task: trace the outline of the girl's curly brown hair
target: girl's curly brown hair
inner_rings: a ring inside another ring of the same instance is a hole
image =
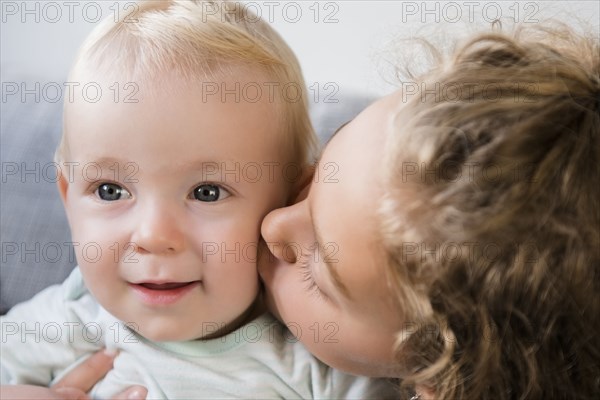
[[[404,387],[430,387],[437,399],[597,399],[600,393],[600,52],[598,36],[577,33],[563,25],[517,29],[511,34],[491,32],[473,38],[419,82],[419,92],[400,106],[388,138],[386,196],[381,206],[382,238],[389,259],[389,274],[407,323],[398,337],[397,352]]]

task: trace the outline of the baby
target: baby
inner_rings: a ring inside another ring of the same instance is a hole
[[[105,21],[88,37],[77,58],[69,79],[87,89],[65,101],[63,136],[55,157],[63,169],[58,186],[67,213],[79,266],[62,285],[49,288],[3,317],[2,384],[29,384],[46,386],[87,355],[103,347],[120,349],[114,368],[92,391],[92,397],[107,398],[134,384],[146,386],[149,398],[338,398],[380,396],[389,389],[385,383],[338,373],[316,360],[262,306],[256,264],[261,221],[268,211],[286,204],[298,180],[298,171],[312,158],[316,142],[307,111],[305,88],[298,62],[290,49],[271,28],[237,4],[201,1],[164,1],[139,4],[135,12],[117,22]]]

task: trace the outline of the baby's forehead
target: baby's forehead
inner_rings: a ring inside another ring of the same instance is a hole
[[[113,110],[121,109],[124,113],[140,104],[149,104],[184,97],[196,103],[230,103],[256,105],[265,119],[276,119],[283,123],[285,108],[283,102],[288,101],[289,93],[301,96],[303,91],[300,85],[296,88],[273,80],[266,71],[253,66],[233,64],[223,65],[216,71],[201,71],[192,73],[188,71],[179,70],[135,72],[100,68],[79,64],[78,68],[74,69],[69,79],[69,92],[65,99],[65,121],[74,116],[83,116],[86,111],[105,112],[109,108]],[[79,112],[72,113],[72,109]]]
[[[113,81],[113,77],[92,80],[82,75],[75,90],[81,89],[65,107],[65,133],[69,141],[82,142],[88,146],[90,142],[103,140],[107,137],[113,138],[116,146],[125,147],[130,144],[134,147],[140,143],[130,143],[129,138],[137,137],[139,129],[147,133],[138,140],[162,142],[164,138],[171,139],[162,143],[166,147],[185,146],[194,142],[199,147],[198,136],[206,142],[217,140],[212,146],[225,147],[251,155],[257,150],[276,142],[280,147],[285,136],[278,102],[264,94],[261,99],[247,98],[250,89],[262,83],[254,79],[254,75],[236,75],[223,76],[213,80],[188,81],[178,76],[169,76],[162,80],[132,81]]]
[[[203,88],[209,93],[213,87],[218,88],[222,87],[223,95],[229,94],[229,98],[252,102],[261,101],[263,90],[266,96],[272,96],[274,102],[278,101],[283,93],[299,88],[302,82],[280,82],[274,74],[267,68],[247,63],[223,62],[204,67],[196,66],[192,68],[178,65],[176,60],[172,60],[172,65],[160,66],[135,66],[122,65],[104,66],[82,61],[78,62],[71,72],[69,79],[68,86],[75,95],[81,92],[88,97],[84,100],[97,100],[94,92],[95,88],[102,94],[115,94],[114,99],[119,100],[115,93],[127,87],[132,91],[134,87],[140,94],[155,95],[171,91],[178,91]]]
[[[149,73],[145,75],[121,72],[88,66],[74,70],[71,77],[73,92],[71,97],[65,99],[64,120],[64,142],[72,141],[75,135],[80,136],[85,126],[104,126],[106,130],[120,129],[121,141],[132,133],[121,128],[123,123],[131,123],[136,115],[140,120],[155,119],[157,124],[167,120],[169,116],[177,115],[180,119],[169,119],[173,123],[164,126],[167,137],[177,131],[179,137],[187,137],[190,142],[193,136],[181,135],[176,126],[195,118],[195,114],[214,115],[221,119],[232,123],[230,129],[235,130],[238,139],[244,136],[256,137],[254,141],[245,145],[251,148],[269,147],[269,151],[286,153],[291,162],[295,155],[293,151],[281,150],[291,148],[295,140],[286,115],[288,109],[282,97],[283,86],[274,81],[260,68],[242,65],[223,65],[218,73],[206,73],[190,75],[178,70]],[[208,129],[215,136],[222,135],[217,127],[204,124],[206,118],[198,118],[198,129]],[[235,149],[243,140],[237,140],[229,144]],[[115,127],[109,123],[113,120],[124,121]],[[288,92],[293,94],[293,88],[285,88]],[[271,149],[272,144],[276,144],[276,149]],[[206,110],[227,110],[222,112]],[[213,123],[219,125],[216,118]],[[125,142],[118,145],[125,146]]]

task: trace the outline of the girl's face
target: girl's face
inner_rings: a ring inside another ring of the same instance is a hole
[[[382,192],[381,179],[381,158],[384,146],[384,132],[391,120],[394,101],[388,97],[366,109],[354,120],[341,129],[324,150],[311,185],[301,194],[299,202],[289,207],[276,210],[267,215],[262,225],[262,234],[271,253],[265,252],[259,264],[259,271],[267,289],[267,300],[271,309],[289,328],[291,332],[316,356],[328,365],[355,374],[371,376],[395,376],[393,365],[393,343],[402,323],[402,311],[393,301],[393,296],[386,279],[384,252],[379,242],[376,212]]]

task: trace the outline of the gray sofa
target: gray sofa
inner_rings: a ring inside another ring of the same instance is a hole
[[[24,100],[17,94],[2,99],[1,120],[1,149],[2,179],[0,183],[0,221],[2,249],[0,272],[0,313],[4,313],[17,303],[28,299],[45,287],[63,281],[75,264],[74,252],[70,243],[70,232],[56,187],[56,168],[53,162],[54,152],[61,134],[62,114],[62,103],[46,101],[41,97],[38,102],[33,95],[27,95]],[[321,140],[325,141],[340,124],[352,118],[372,100],[368,97],[346,93],[340,88],[336,103],[319,102],[311,105],[311,116]],[[3,79],[20,84],[20,79]]]

